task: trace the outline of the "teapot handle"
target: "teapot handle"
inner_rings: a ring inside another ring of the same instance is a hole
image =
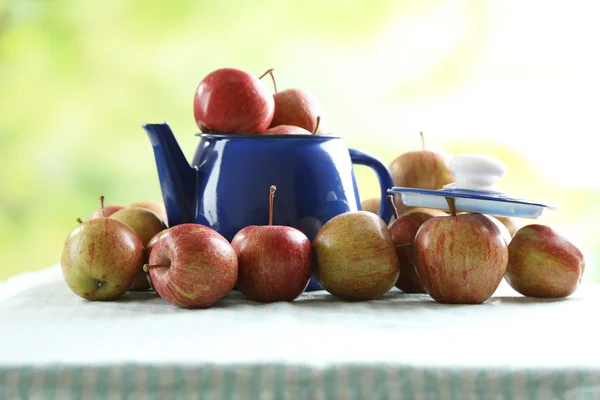
[[[351,161],[355,164],[368,166],[374,170],[378,178],[381,189],[381,200],[378,215],[388,224],[392,216],[392,208],[386,200],[387,192],[388,189],[393,187],[394,183],[392,175],[388,167],[377,157],[369,153],[355,149],[349,149]]]

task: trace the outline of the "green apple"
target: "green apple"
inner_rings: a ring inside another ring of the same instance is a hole
[[[399,271],[399,261],[386,224],[379,216],[367,211],[354,211],[344,213],[336,216],[325,223],[313,241],[313,248],[315,256],[315,277],[322,287],[331,294],[345,300],[370,300],[383,296],[392,288],[398,279]]]
[[[144,248],[142,242],[135,232],[125,224],[117,220],[109,218],[96,218],[82,223],[72,231],[66,239],[64,244],[60,263],[63,276],[70,289],[77,295],[88,300],[115,300],[124,294],[131,286],[143,265],[144,259]]]
[[[142,245],[146,248],[152,238],[162,231],[166,229],[166,226],[160,217],[155,213],[146,208],[138,207],[127,207],[112,214],[109,218],[117,220],[124,223],[134,231],[142,241]],[[143,270],[141,264],[138,275],[129,290],[136,291],[144,291],[150,289],[150,284],[147,278],[147,274]]]

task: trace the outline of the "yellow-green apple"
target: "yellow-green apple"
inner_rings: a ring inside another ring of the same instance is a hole
[[[311,135],[312,133],[303,128],[297,126],[289,125],[278,125],[270,128],[265,131],[264,134],[278,134],[299,135]]]
[[[144,265],[144,270],[149,273],[153,288],[163,299],[170,303],[183,308],[207,308],[213,306],[226,296],[236,283],[238,272],[237,256],[231,244],[218,232],[206,226],[192,223],[173,226],[158,239],[151,250],[149,263]]]
[[[576,291],[581,282],[585,266],[585,259],[580,249],[563,235],[548,226],[539,224],[526,225],[518,230],[508,247],[509,253],[508,267],[505,277],[510,286],[518,292],[526,296],[535,297],[562,298],[570,295]]]
[[[115,300],[121,296],[130,288],[144,261],[144,251],[142,242],[135,232],[125,224],[117,220],[101,216],[82,223],[71,232],[64,244],[60,263],[63,276],[70,289],[77,295],[85,299],[103,301]]]
[[[361,209],[365,211],[371,212],[375,214],[378,214],[381,202],[379,197],[371,197],[361,201]]]
[[[275,106],[274,99],[264,83],[246,71],[232,68],[222,68],[214,71],[205,76],[199,84],[194,95],[193,107],[196,123],[202,132],[214,132],[236,134],[252,134],[261,133],[268,129],[272,120]]]
[[[508,216],[495,216],[495,218],[501,222],[507,229],[512,239],[516,233],[523,225],[521,221],[517,218]]]
[[[141,201],[137,201],[132,203],[127,207],[138,207],[145,208],[152,211],[166,224],[168,224],[168,221],[165,207],[163,202],[154,201],[150,200],[145,200]]]
[[[383,296],[393,287],[398,278],[400,268],[396,251],[390,237],[387,225],[379,216],[367,211],[351,211],[336,216],[325,223],[313,241],[313,252],[315,256],[315,277],[322,287],[331,294],[345,300],[370,300]]]
[[[129,226],[141,238],[144,248],[152,238],[161,231],[167,228],[162,219],[155,213],[147,208],[137,207],[127,207],[111,215],[109,218],[118,220]]]
[[[138,207],[127,207],[111,215],[110,218],[123,222],[135,232],[141,240],[145,249],[153,236],[166,229],[166,226],[158,215],[146,208]],[[138,277],[134,281],[130,289],[133,291],[144,291],[150,288],[146,274],[140,265]]]
[[[315,94],[307,90],[296,88],[292,88],[281,91],[277,91],[276,81],[274,76],[273,69],[268,69],[259,79],[268,74],[271,75],[275,92],[273,96],[274,102],[274,112],[270,127],[275,127],[281,125],[286,125],[297,126],[315,134],[327,134],[326,117],[325,109]],[[319,123],[316,118],[320,119]]]
[[[293,227],[272,224],[273,218],[273,198],[276,187],[271,185],[270,194],[270,202],[269,225],[260,226],[256,225],[248,226],[239,231],[232,240],[232,245],[238,257],[238,280],[236,286],[248,299],[261,302],[292,301],[302,294],[306,288],[313,273],[313,265],[311,243],[305,234]]]
[[[108,217],[120,210],[125,208],[125,206],[116,204],[112,204],[114,205],[104,205],[95,210],[92,213],[88,218],[87,221],[97,218]]]
[[[449,199],[451,216],[431,218],[424,222],[417,232],[414,242],[414,258],[417,275],[424,288],[433,299],[441,303],[479,304],[490,298],[498,287],[506,271],[508,259],[508,250],[506,241],[497,225],[489,218],[481,214],[467,213],[456,215],[453,199]]]
[[[389,166],[390,171],[394,179],[394,185],[398,187],[405,187],[436,190],[442,189],[444,185],[451,183],[455,181],[455,176],[449,167],[449,163],[453,156],[445,151],[435,151],[426,149],[423,138],[423,134],[421,132],[422,142],[422,149],[406,152],[400,155],[391,162]],[[396,206],[401,214],[407,208],[402,201],[400,196],[396,197]]]

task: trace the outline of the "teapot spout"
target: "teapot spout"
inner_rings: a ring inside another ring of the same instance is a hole
[[[168,219],[168,226],[174,226],[180,224],[194,222],[195,218],[196,170],[188,162],[168,124],[164,122],[156,124],[146,124],[142,126],[149,138],[153,147],[160,185]]]

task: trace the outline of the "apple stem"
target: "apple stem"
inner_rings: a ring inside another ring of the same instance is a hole
[[[422,145],[422,149],[425,150],[425,141],[423,132],[420,132],[421,141]]]
[[[319,116],[316,117],[316,122],[315,127],[312,133],[313,135],[316,134],[320,124],[321,117]]]
[[[103,195],[100,196],[100,201],[101,207],[102,217],[105,217],[104,204],[104,199],[105,199]]]
[[[275,93],[278,93],[276,82],[276,80],[274,76],[274,70],[275,69],[271,68],[269,69],[258,78],[261,79],[268,74],[270,75],[272,80]]]
[[[270,188],[269,203],[270,201],[269,212],[269,224],[271,227],[273,220],[273,207],[274,195],[276,190],[276,186],[275,185],[271,185]]]
[[[83,222],[81,218],[77,218],[77,220],[76,221],[80,224],[84,223]]]
[[[386,198],[390,205],[392,209],[394,216],[395,219],[398,219],[399,217],[398,211],[394,201],[394,196],[392,195],[387,195]]]
[[[406,243],[394,245],[395,250],[396,249],[399,249],[409,247],[413,247],[413,243],[409,243],[411,242],[407,243]]]
[[[448,204],[451,216],[456,216],[455,199],[456,198],[450,197],[445,197],[447,204]]]
[[[152,265],[148,264],[144,264],[143,267],[143,271],[146,272],[150,272],[148,271],[155,268],[166,267],[170,267],[170,265],[158,264],[154,264]]]

